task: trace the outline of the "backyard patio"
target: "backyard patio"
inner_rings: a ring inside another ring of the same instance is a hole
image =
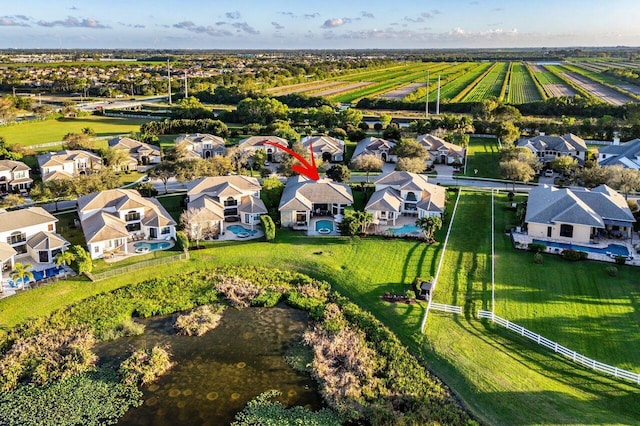
[[[34,274],[34,280],[30,280],[24,285],[24,289],[28,289],[56,281],[62,276],[72,275],[76,275],[74,271],[68,266],[63,266],[59,268],[53,263],[37,263],[27,254],[23,254],[16,256],[15,262],[32,266],[28,270]],[[0,291],[0,298],[8,297],[14,294],[18,291],[21,291],[23,286],[19,283],[16,283],[11,277],[14,271],[10,270],[2,271]]]

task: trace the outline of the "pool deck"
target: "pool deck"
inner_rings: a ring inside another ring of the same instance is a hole
[[[410,226],[414,226],[418,216],[401,216],[396,219],[395,225],[390,221],[387,222],[387,224],[371,224],[367,229],[367,233],[375,235],[381,235],[385,236],[394,235],[399,237],[403,236],[424,237],[424,233],[420,232],[416,234],[412,233],[408,234],[396,234],[390,233],[390,229],[400,228],[406,225]]]
[[[636,254],[636,250],[640,249],[640,240],[637,236],[632,239],[600,239],[597,244],[595,243],[588,244],[589,247],[601,249],[605,249],[612,244],[620,245],[626,247],[633,259],[627,260],[626,264],[633,266],[640,266],[640,254]],[[512,231],[511,235],[514,243],[521,249],[525,249],[529,244],[533,242],[534,238],[525,233]],[[588,252],[588,259],[601,261],[615,263],[615,259],[605,254]],[[560,254],[563,249],[554,247],[547,247],[546,253],[555,254]],[[568,242],[558,240],[536,237],[535,240],[547,241],[555,243],[568,244]],[[587,246],[587,244],[574,244],[577,246]]]
[[[33,262],[33,259],[27,254],[17,255],[14,262],[18,263],[27,264],[33,266],[28,270],[33,271],[43,271],[57,266],[53,263],[43,263]],[[24,290],[15,287],[11,287],[9,283],[12,271],[7,270],[2,272],[1,279],[1,285],[0,298],[11,296]],[[25,285],[25,290],[52,282],[54,282],[60,279],[60,275],[65,276],[75,276],[75,273],[69,266],[64,266],[65,274],[59,274],[53,277],[49,277],[37,282],[38,283],[30,282]]]
[[[131,241],[127,243],[127,253],[122,252],[106,253],[104,254],[103,259],[105,262],[110,263],[118,262],[133,256],[145,255],[150,253],[151,251],[144,252],[140,253],[136,253],[136,249],[133,244],[146,243],[150,244],[155,243],[168,243],[171,245],[164,250],[172,248],[175,244],[174,240],[139,240],[137,241]]]
[[[310,222],[307,232],[307,236],[341,236],[338,226],[333,217],[329,216],[321,216],[317,217],[311,217]],[[316,223],[320,221],[331,221],[333,224],[333,230],[329,233],[320,233],[316,231]]]

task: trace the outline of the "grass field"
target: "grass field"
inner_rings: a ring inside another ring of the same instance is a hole
[[[41,316],[87,296],[153,277],[221,265],[258,265],[299,271],[331,282],[335,288],[381,319],[415,352],[421,354],[428,366],[448,383],[481,421],[491,424],[636,424],[640,416],[640,394],[637,387],[600,377],[488,323],[474,319],[475,310],[490,307],[490,271],[491,211],[490,194],[465,192],[461,198],[438,286],[436,301],[465,306],[464,316],[431,313],[424,336],[418,332],[425,305],[390,305],[379,300],[384,291],[403,292],[416,276],[426,277],[434,274],[442,247],[413,241],[391,240],[370,237],[361,239],[310,237],[288,231],[278,231],[277,242],[206,243],[209,249],[193,251],[190,260],[138,271],[134,274],[94,283],[81,279],[62,281],[0,301],[0,325],[5,329],[31,317]],[[533,265],[531,254],[513,250],[501,232],[505,224],[514,222],[513,212],[505,209],[507,199],[498,197],[497,209],[497,312],[558,340],[567,347],[601,354],[599,361],[613,363],[625,357],[620,366],[640,371],[640,352],[633,353],[638,346],[638,285],[631,279],[637,270],[622,266],[618,277],[612,278],[603,273],[605,265],[596,262],[570,263],[545,256],[544,265]],[[437,234],[438,242],[444,239],[444,229]]]
[[[81,118],[65,118],[54,120],[38,121],[26,122],[14,125],[0,127],[0,136],[4,137],[8,144],[17,144],[26,146],[61,141],[67,133],[80,133],[82,129],[88,127],[93,129],[99,137],[115,136],[132,132],[139,132],[141,124],[145,123],[147,120],[92,116]]]
[[[500,179],[499,160],[499,149],[496,138],[476,138],[472,137],[467,148],[467,159],[466,176],[470,176]],[[473,172],[477,169],[478,173]]]
[[[485,76],[473,90],[463,98],[463,102],[478,102],[491,96],[499,97],[503,82],[506,76],[507,71],[509,67],[509,62],[501,62]]]

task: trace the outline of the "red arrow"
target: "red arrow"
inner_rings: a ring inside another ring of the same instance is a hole
[[[320,179],[317,169],[314,156],[312,147],[311,142],[309,142],[311,154],[311,164],[303,157],[299,154],[290,149],[283,146],[275,142],[267,141],[264,145],[270,145],[280,149],[291,155],[302,164],[295,164],[291,167],[293,171],[305,176],[312,180],[316,181]]]

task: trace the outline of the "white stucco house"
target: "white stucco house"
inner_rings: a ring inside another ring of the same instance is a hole
[[[427,161],[427,166],[431,166],[433,163],[450,165],[457,164],[461,164],[464,162],[465,154],[465,149],[457,145],[447,142],[443,139],[434,135],[428,134],[424,134],[419,136],[415,139],[428,151],[429,157]]]
[[[218,136],[207,134],[196,133],[194,134],[189,134],[178,136],[175,140],[176,145],[183,144],[187,151],[191,155],[205,159],[216,156],[224,155],[226,151],[224,139]]]
[[[130,159],[127,165],[129,170],[137,170],[137,166],[140,165],[144,166],[149,165],[159,164],[162,160],[160,148],[157,146],[144,143],[128,137],[118,136],[108,141],[109,147],[118,150],[125,151]]]
[[[43,182],[55,179],[66,179],[81,175],[90,174],[102,168],[102,159],[97,155],[91,152],[82,150],[65,150],[60,152],[38,155],[37,158]]]
[[[428,183],[426,176],[402,171],[395,171],[374,181],[376,190],[367,203],[365,210],[373,215],[373,224],[388,225],[395,225],[398,218],[402,216],[426,217],[437,216],[441,218],[445,210],[446,196],[446,191],[444,187]]]
[[[352,161],[358,157],[364,155],[373,155],[384,162],[391,163],[397,162],[397,156],[393,151],[394,146],[395,148],[396,143],[392,141],[375,137],[369,137],[358,142],[352,157]]]
[[[17,190],[25,190],[29,189],[33,181],[30,177],[30,172],[31,168],[21,161],[7,160],[0,160],[0,192],[9,192]]]
[[[327,162],[340,162],[344,160],[345,144],[343,140],[328,136],[307,136],[301,140],[302,146],[308,151],[310,144],[313,148],[313,154],[314,158]]]
[[[249,151],[252,155],[256,151],[260,149],[264,150],[266,154],[266,162],[279,162],[283,153],[282,148],[289,148],[289,142],[285,139],[275,136],[251,136],[251,137],[243,139],[238,142],[238,148],[244,151]],[[278,144],[276,146],[270,145],[272,143]]]
[[[155,198],[143,198],[136,190],[114,189],[94,193],[78,198],[78,213],[89,251],[92,259],[101,258],[105,253],[116,252],[128,253],[127,243],[131,237],[135,235],[150,240],[166,240],[175,239],[175,229],[176,223],[165,209]]]
[[[560,136],[541,135],[530,138],[523,138],[517,141],[517,147],[523,147],[532,151],[540,163],[547,164],[552,162],[557,158],[561,156],[570,156],[576,159],[579,164],[583,164],[588,150],[585,141],[581,138],[575,135],[570,133]]]
[[[63,237],[56,233],[56,224],[59,220],[41,207],[31,207],[24,209],[0,212],[0,260],[3,268],[13,268],[16,256],[28,254],[32,262],[41,263],[53,263],[56,255],[67,248],[70,244]]]

